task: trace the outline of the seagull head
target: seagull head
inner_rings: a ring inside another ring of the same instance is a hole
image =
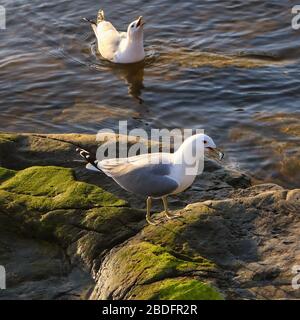
[[[143,37],[143,27],[145,23],[142,16],[141,15],[138,19],[130,23],[127,30],[127,34],[130,39],[142,39]]]
[[[215,157],[220,160],[222,160],[224,157],[224,153],[220,151],[221,150],[217,148],[215,143],[214,142],[212,138],[207,135],[203,134],[202,136],[201,143],[203,143],[204,149],[207,152],[212,155],[213,158],[215,158]]]

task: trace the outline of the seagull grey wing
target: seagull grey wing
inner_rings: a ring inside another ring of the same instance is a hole
[[[119,159],[101,161],[98,166],[106,174],[111,177],[122,187],[128,191],[144,196],[161,197],[171,193],[178,188],[178,183],[168,175],[171,173],[172,164],[159,163],[153,164],[148,162],[149,160],[146,155],[145,157],[138,156],[133,159],[124,159],[123,161]]]
[[[170,194],[178,188],[178,184],[175,180],[168,176],[171,170],[170,165],[166,164],[154,164],[143,167],[139,167],[130,169],[124,165],[124,174],[117,177],[112,177],[117,183],[125,189],[136,194],[144,196],[161,197]]]

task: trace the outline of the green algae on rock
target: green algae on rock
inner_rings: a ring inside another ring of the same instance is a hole
[[[138,273],[139,283],[143,284],[159,280],[171,276],[178,276],[190,272],[203,269],[203,264],[196,262],[182,259],[174,256],[163,247],[149,243],[149,242],[141,241],[143,242],[130,243],[126,246],[121,248],[116,259],[116,265],[120,265],[120,268],[124,268],[124,272],[129,276],[135,277],[133,276]],[[204,263],[207,268],[208,263]]]
[[[114,248],[106,257],[98,273],[97,283],[102,284],[96,287],[91,297],[93,299],[165,299],[172,298],[171,290],[173,290],[174,297],[181,298],[188,292],[187,299],[218,299],[223,298],[222,294],[204,281],[197,279],[200,274],[213,273],[217,273],[217,268],[215,264],[203,258],[196,261],[175,251],[171,251],[161,246],[136,238],[130,240],[118,248]]]
[[[18,172],[9,179],[3,182],[0,187],[0,192],[11,199],[17,194],[19,199],[14,199],[15,202],[24,204],[29,208],[41,211],[69,208],[88,208],[108,206],[110,207],[126,205],[126,202],[115,197],[107,192],[96,186],[81,182],[75,180],[71,169],[58,167],[31,167]]]
[[[11,142],[15,142],[19,135],[16,134],[2,133],[0,135],[0,143]]]
[[[180,256],[184,259],[188,259],[195,262],[199,263],[198,267],[201,265],[203,269],[209,270],[216,268],[216,265],[210,261],[204,258],[196,251],[189,245],[189,237],[186,237],[185,234],[187,227],[193,225],[202,223],[200,222],[206,219],[206,217],[214,214],[215,210],[205,205],[198,204],[197,211],[193,211],[186,209],[183,211],[188,213],[182,218],[180,217],[176,219],[170,220],[166,223],[155,226],[148,226],[143,229],[143,239],[151,239],[151,242],[156,244],[162,246],[171,252],[176,252],[176,256]]]
[[[187,278],[177,278],[175,279],[167,279],[146,285],[138,286],[131,294],[131,298],[137,300],[224,300],[223,295],[219,292],[212,286],[199,280]]]
[[[72,169],[51,166],[45,167],[39,167],[35,166],[18,171],[0,168],[0,206],[1,218],[5,220],[6,227],[20,233],[47,240],[53,239],[66,249],[71,245],[76,246],[76,242],[85,239],[85,244],[94,242],[90,236],[92,233],[101,238],[103,242],[101,245],[96,241],[88,247],[98,248],[98,253],[115,243],[133,234],[135,229],[130,224],[136,224],[138,229],[141,218],[140,211],[129,208],[124,200],[118,198],[97,186],[75,180]],[[84,254],[88,256],[91,252],[87,250]],[[116,232],[111,240],[111,232]],[[92,256],[87,263],[92,263]],[[78,251],[78,247],[71,250]]]

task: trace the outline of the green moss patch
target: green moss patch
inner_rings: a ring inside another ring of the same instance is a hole
[[[10,201],[11,205],[22,206],[29,210],[47,211],[51,210],[67,208],[78,208],[78,209],[107,206],[109,207],[120,206],[124,206],[126,202],[117,198],[111,194],[94,185],[76,181],[74,177],[71,169],[50,166],[48,167],[31,167],[18,172],[5,181],[0,186],[0,196]]]
[[[215,267],[211,262],[199,255],[199,253],[190,247],[190,235],[186,235],[186,233],[192,225],[193,226],[199,223],[209,215],[214,214],[215,210],[205,205],[198,204],[196,210],[189,210],[183,215],[179,218],[170,220],[166,223],[155,226],[148,225],[143,231],[143,239],[151,239],[151,243],[161,246],[165,248],[170,252],[175,252],[180,255],[184,257],[185,256],[191,260],[205,265],[209,268],[214,268]],[[197,233],[197,230],[194,231]]]
[[[167,279],[147,285],[143,285],[136,288],[133,293],[132,297],[135,299],[148,300],[224,300],[223,295],[210,285],[203,282],[195,279],[183,278],[177,278],[175,279]]]
[[[171,277],[178,276],[197,271],[211,269],[215,266],[207,260],[201,263],[187,260],[177,257],[171,252],[170,252],[165,248],[158,245],[154,245],[148,242],[143,241],[141,242],[135,242],[128,244],[120,249],[117,254],[115,264],[120,266],[122,270],[120,274],[126,274],[130,277],[137,278],[139,284],[144,284],[155,281],[161,280],[167,277]]]
[[[71,169],[49,166],[47,167],[32,167],[19,171],[8,170],[0,167],[0,211],[6,214],[2,216],[7,220],[7,227],[24,232],[28,234],[47,239],[52,238],[58,239],[63,245],[67,245],[76,241],[86,232],[99,232],[105,234],[109,234],[114,229],[116,239],[119,233],[129,231],[117,220],[120,219],[130,223],[131,219],[140,220],[139,212],[130,208],[125,206],[126,202],[105,191],[98,186],[76,181],[74,177]]]
[[[4,133],[0,133],[0,144],[3,143],[10,142],[14,142],[18,139],[18,135],[14,134]]]

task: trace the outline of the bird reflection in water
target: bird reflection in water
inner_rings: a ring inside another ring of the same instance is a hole
[[[141,104],[143,103],[143,99],[141,97],[142,91],[144,88],[143,80],[144,78],[144,71],[145,63],[143,62],[138,62],[140,63],[122,65],[114,66],[113,69],[113,73],[117,75],[120,79],[124,80],[128,87],[128,94],[134,98]]]

